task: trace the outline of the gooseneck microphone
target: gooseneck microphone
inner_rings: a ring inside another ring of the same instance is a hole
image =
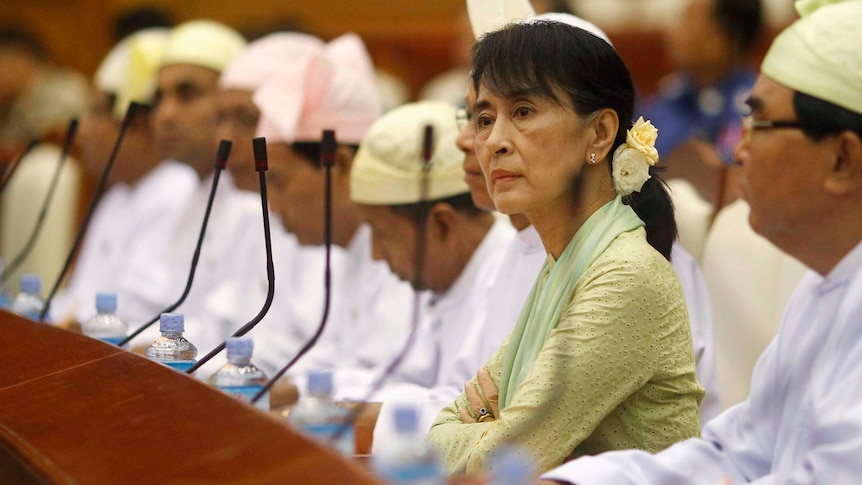
[[[256,171],[259,173],[260,191],[266,255],[268,287],[266,299],[263,306],[257,315],[250,321],[242,326],[233,333],[231,337],[241,337],[250,331],[262,320],[269,310],[274,297],[275,285],[275,278],[271,242],[270,226],[265,174],[268,169],[268,160],[265,137],[253,138],[253,146]],[[218,346],[196,362],[196,363],[185,372],[191,375],[225,348],[227,342],[222,342]]]
[[[73,140],[77,131],[78,124],[78,120],[74,118],[70,120],[63,143],[60,157],[54,171],[50,184],[31,233],[25,244],[19,254],[13,258],[4,274],[0,279],[0,283],[4,282],[27,258],[35,246],[35,243],[43,227],[46,216],[56,190],[61,173],[67,159],[71,146]]]
[[[203,242],[206,232],[208,222],[214,201],[221,173],[226,167],[232,146],[232,142],[225,140],[221,140],[218,147],[215,163],[215,168],[211,188],[194,254],[191,262],[190,269],[185,288],[183,292],[177,301],[161,311],[154,317],[134,331],[117,345],[121,347],[125,345],[135,337],[158,321],[162,313],[171,313],[182,304],[190,293],[199,259]]]
[[[430,210],[428,202],[430,162],[434,151],[433,138],[434,131],[432,125],[426,125],[424,129],[422,156],[423,164],[420,182],[418,209],[419,215],[416,228],[417,232],[416,252],[414,256],[414,276],[412,284],[414,289],[414,297],[410,332],[404,346],[374,383],[366,395],[351,411],[339,428],[329,439],[330,445],[338,441],[366,408],[369,401],[382,387],[400,365],[413,346],[420,324],[422,301],[421,288],[424,288],[424,278],[427,217]]]
[[[325,178],[324,187],[324,232],[325,260],[324,279],[325,293],[323,314],[319,325],[313,336],[287,364],[278,371],[250,401],[253,404],[266,394],[275,383],[304,355],[315,345],[325,329],[329,315],[331,299],[331,267],[330,262],[332,239],[332,190],[331,171],[334,164],[337,144],[334,130],[324,130],[321,143],[319,159],[324,171]]]
[[[13,160],[9,166],[4,172],[0,173],[0,194],[1,194],[11,179],[21,162],[32,149],[42,141],[37,138],[31,140],[23,151],[17,156]]]
[[[90,203],[84,220],[76,235],[75,239],[59,275],[56,280],[39,316],[39,322],[44,321],[45,317],[49,312],[51,303],[71,264],[72,260],[80,245],[92,219],[95,209],[105,190],[108,178],[115,162],[118,152],[126,133],[138,111],[144,108],[139,103],[131,102],[122,121],[121,127],[96,187],[93,197]]]

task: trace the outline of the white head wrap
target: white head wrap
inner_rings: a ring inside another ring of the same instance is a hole
[[[168,41],[170,29],[154,28],[140,31],[129,36],[113,48],[100,65],[94,77],[94,81],[98,90],[115,95],[115,101],[112,115],[119,120],[123,119],[130,103],[135,102],[147,104],[151,101],[155,85],[155,77],[162,60]]]
[[[529,0],[467,0],[467,8],[474,36],[478,40],[487,33],[499,30],[512,23],[533,23],[539,21],[552,21],[567,24],[587,31],[611,44],[610,40],[604,31],[594,24],[579,17],[567,13],[550,12],[536,16]]]
[[[464,155],[456,146],[456,139],[459,132],[456,120],[456,108],[445,102],[427,101],[404,105],[388,112],[372,125],[363,141],[353,162],[350,179],[351,198],[355,203],[373,205],[395,205],[416,203],[421,201],[421,183],[424,164],[422,159],[423,141],[425,126],[431,124],[434,128],[434,150],[429,166],[427,200],[438,200],[460,194],[469,193],[469,188],[464,179],[463,163]]]
[[[258,127],[258,136],[266,137],[268,141],[299,142],[315,142],[320,140],[322,131],[326,129],[335,130],[338,143],[359,144],[369,127],[381,114],[382,108],[375,82],[373,63],[360,38],[354,34],[346,34],[328,43],[320,54],[297,61],[259,88],[253,98],[261,113],[261,120]]]
[[[222,89],[234,89],[253,92],[282,72],[293,70],[298,63],[305,64],[310,57],[318,54],[323,51],[325,43],[317,37],[300,33],[277,33],[269,35],[251,43],[222,72],[219,82]]]
[[[803,17],[795,22],[776,37],[763,61],[761,68],[762,73],[774,80],[792,89],[862,114],[862,33],[862,0],[807,0],[797,3],[797,8]]]
[[[172,29],[162,64],[164,66],[175,64],[191,64],[209,68],[219,72],[226,68],[229,64],[246,46],[246,42],[242,35],[231,28],[217,22],[206,20],[197,20],[183,23]]]

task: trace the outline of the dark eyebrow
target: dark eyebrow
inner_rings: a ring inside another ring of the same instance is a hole
[[[476,102],[476,103],[473,107],[471,114],[475,117],[477,113],[481,112],[481,111],[490,107],[490,102],[487,100],[480,100]]]

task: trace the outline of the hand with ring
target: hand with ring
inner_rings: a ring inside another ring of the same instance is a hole
[[[469,405],[469,410],[462,407],[458,409],[462,423],[481,423],[495,421],[499,415],[498,398],[498,389],[487,370],[483,367],[477,373],[477,386],[471,382],[465,383],[465,392]]]

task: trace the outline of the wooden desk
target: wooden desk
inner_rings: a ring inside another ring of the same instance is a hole
[[[215,483],[379,484],[363,467],[317,445],[276,418],[237,401],[195,379],[121,349],[50,326],[34,323],[0,310],[0,484],[58,483],[65,484],[192,484]]]

